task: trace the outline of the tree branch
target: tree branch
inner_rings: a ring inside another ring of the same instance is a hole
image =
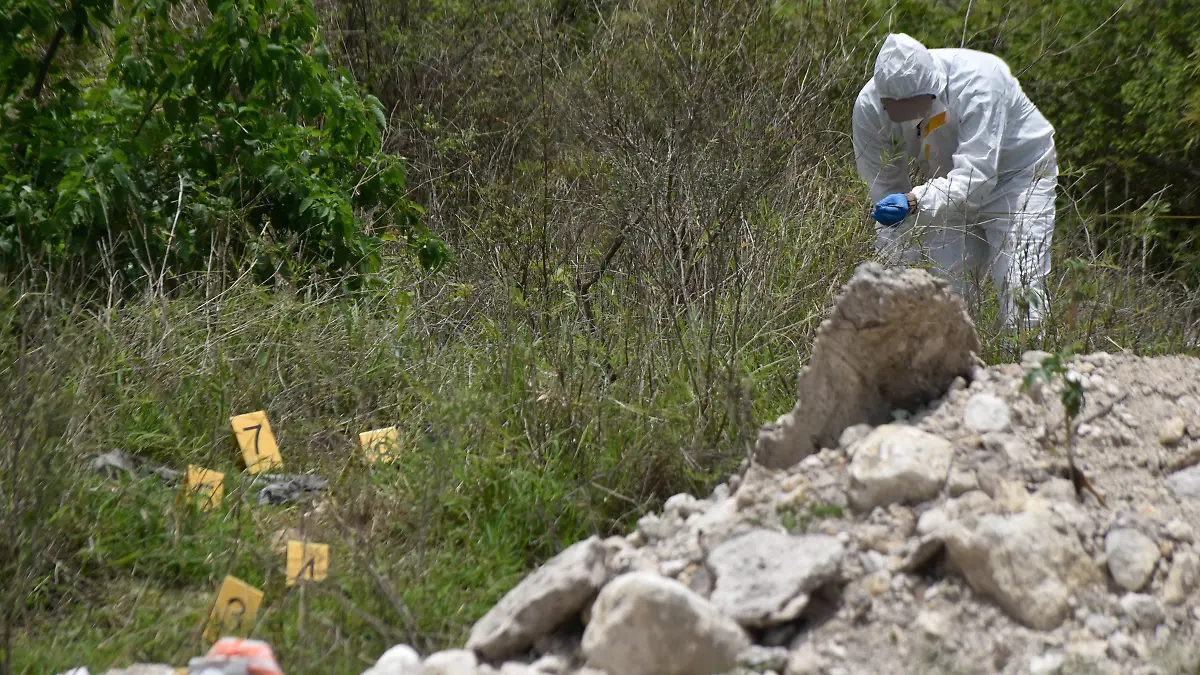
[[[59,25],[49,45],[43,58],[37,79],[31,91],[30,98],[36,103],[46,82],[50,66],[58,49],[65,31],[63,27]]]

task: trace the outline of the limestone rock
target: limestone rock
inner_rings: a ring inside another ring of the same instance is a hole
[[[423,670],[419,654],[410,646],[403,644],[398,644],[389,649],[378,659],[373,667],[366,671],[361,675],[423,675]]]
[[[1030,675],[1056,675],[1061,672],[1065,661],[1065,656],[1060,652],[1046,652],[1048,653],[1034,657],[1030,660],[1029,671]]]
[[[994,600],[1009,614],[1031,628],[1048,630],[1059,626],[1068,613],[1068,598],[1080,588],[1100,581],[1100,574],[1075,535],[1064,534],[1054,527],[1047,516],[1040,512],[1025,512],[1012,515],[985,514],[973,523],[973,527],[960,522],[947,529],[945,540],[949,560],[963,575],[975,591]]]
[[[912,427],[882,424],[860,443],[849,468],[849,485],[848,496],[853,507],[860,511],[868,511],[874,507],[896,503],[911,503],[924,501],[936,496],[947,480],[954,447],[945,439]]]
[[[1011,423],[1010,410],[1004,400],[990,393],[983,392],[971,396],[964,409],[963,418],[964,425],[969,429],[978,433],[1001,432],[1008,430]]]
[[[510,656],[532,644],[535,639],[552,630],[570,617],[579,613],[585,604],[607,581],[606,548],[598,537],[593,536],[567,548],[523,580],[473,626],[466,647],[479,653],[486,659],[495,661]]]
[[[1170,605],[1179,605],[1186,601],[1200,584],[1200,557],[1195,552],[1184,549],[1177,553],[1166,579],[1163,591],[1163,601]]]
[[[1151,538],[1134,528],[1118,528],[1109,532],[1105,540],[1105,547],[1109,571],[1118,584],[1130,591],[1137,591],[1143,588],[1152,575],[1160,557],[1159,547]]]
[[[1178,499],[1191,501],[1200,502],[1200,465],[1196,465],[1171,474],[1165,479],[1165,483],[1168,488]]]
[[[473,651],[464,649],[452,649],[434,653],[427,657],[423,664],[424,675],[476,675],[478,664],[477,657]]]
[[[1153,628],[1164,620],[1164,610],[1156,597],[1150,595],[1130,592],[1125,594],[1119,601],[1120,606],[1126,615],[1138,626],[1144,628]]]
[[[835,537],[818,534],[796,536],[773,531],[757,530],[729,540],[711,552],[707,561],[717,577],[710,601],[742,626],[761,628],[780,624],[796,618],[808,603],[808,594],[838,575],[844,547]]]
[[[969,375],[981,350],[979,339],[961,300],[950,291],[948,284],[925,271],[913,268],[886,269],[874,261],[861,264],[839,295],[830,317],[819,326],[809,362],[798,376],[798,399],[792,411],[760,429],[754,459],[764,465],[780,468],[791,466],[821,447],[836,447],[843,429],[856,424],[880,424],[890,421],[893,409],[913,410],[942,394],[956,377]]]
[[[869,435],[873,426],[866,424],[856,424],[845,428],[839,436],[838,447],[843,450],[847,450]]]
[[[759,645],[752,645],[737,656],[737,664],[742,667],[757,672],[773,671],[780,672],[786,668],[790,657],[789,649],[782,647],[766,647]]]
[[[547,654],[531,664],[530,668],[538,673],[549,675],[565,675],[570,665],[564,657],[553,654]]]
[[[1091,633],[1100,638],[1106,638],[1113,633],[1117,629],[1118,625],[1117,621],[1113,617],[1103,614],[1092,614],[1085,620],[1085,626]]]
[[[792,652],[785,670],[785,675],[820,675],[826,672],[827,661],[811,644],[805,644]]]
[[[677,581],[646,573],[630,573],[614,579],[600,593],[593,607],[591,620],[584,633],[582,647],[589,665],[609,672],[624,675],[710,675],[724,672],[734,667],[738,655],[750,646],[749,636],[732,620],[722,615],[715,605],[689,590]]]
[[[1185,422],[1181,417],[1175,416],[1162,421],[1158,433],[1158,439],[1161,444],[1167,446],[1173,446],[1180,442],[1185,436],[1187,428]]]
[[[979,489],[979,481],[974,471],[957,469],[952,469],[947,480],[947,491],[950,497],[957,497],[971,491]]]

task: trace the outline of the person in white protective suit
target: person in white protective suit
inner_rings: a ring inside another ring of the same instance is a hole
[[[868,184],[877,228],[877,249],[892,262],[926,262],[970,302],[988,272],[998,291],[1000,319],[1006,326],[1039,324],[1047,308],[1046,278],[1050,270],[1050,248],[1054,224],[1057,169],[1053,128],[1028,98],[1004,61],[993,55],[968,49],[928,49],[907,34],[889,34],[876,59],[873,78],[861,89],[853,109],[852,138],[858,174]],[[907,159],[914,159],[927,182],[912,188]]]

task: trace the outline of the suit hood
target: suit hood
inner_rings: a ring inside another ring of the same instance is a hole
[[[922,95],[940,95],[945,88],[947,77],[943,67],[933,56],[928,49],[915,39],[903,33],[888,35],[877,57],[874,70],[874,84],[880,98],[904,99]]]

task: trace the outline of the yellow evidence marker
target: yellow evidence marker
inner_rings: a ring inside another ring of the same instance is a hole
[[[268,421],[265,411],[258,411],[229,418],[244,459],[248,471],[253,474],[274,468],[282,467],[282,459]]]
[[[377,461],[392,462],[395,457],[390,452],[399,447],[399,436],[395,426],[359,433],[360,445],[366,454],[367,459],[372,463]]]
[[[327,577],[329,566],[329,552],[328,545],[289,540],[287,544],[287,551],[286,555],[287,571],[286,585],[290,586],[295,585],[298,580],[311,581],[322,581]]]
[[[228,574],[220,588],[208,623],[202,635],[210,642],[215,642],[224,634],[241,633],[256,615],[263,597],[263,592]]]
[[[189,465],[185,477],[180,497],[184,499],[202,500],[201,509],[208,510],[214,508],[222,502],[224,487],[224,474],[216,471],[193,465]]]

